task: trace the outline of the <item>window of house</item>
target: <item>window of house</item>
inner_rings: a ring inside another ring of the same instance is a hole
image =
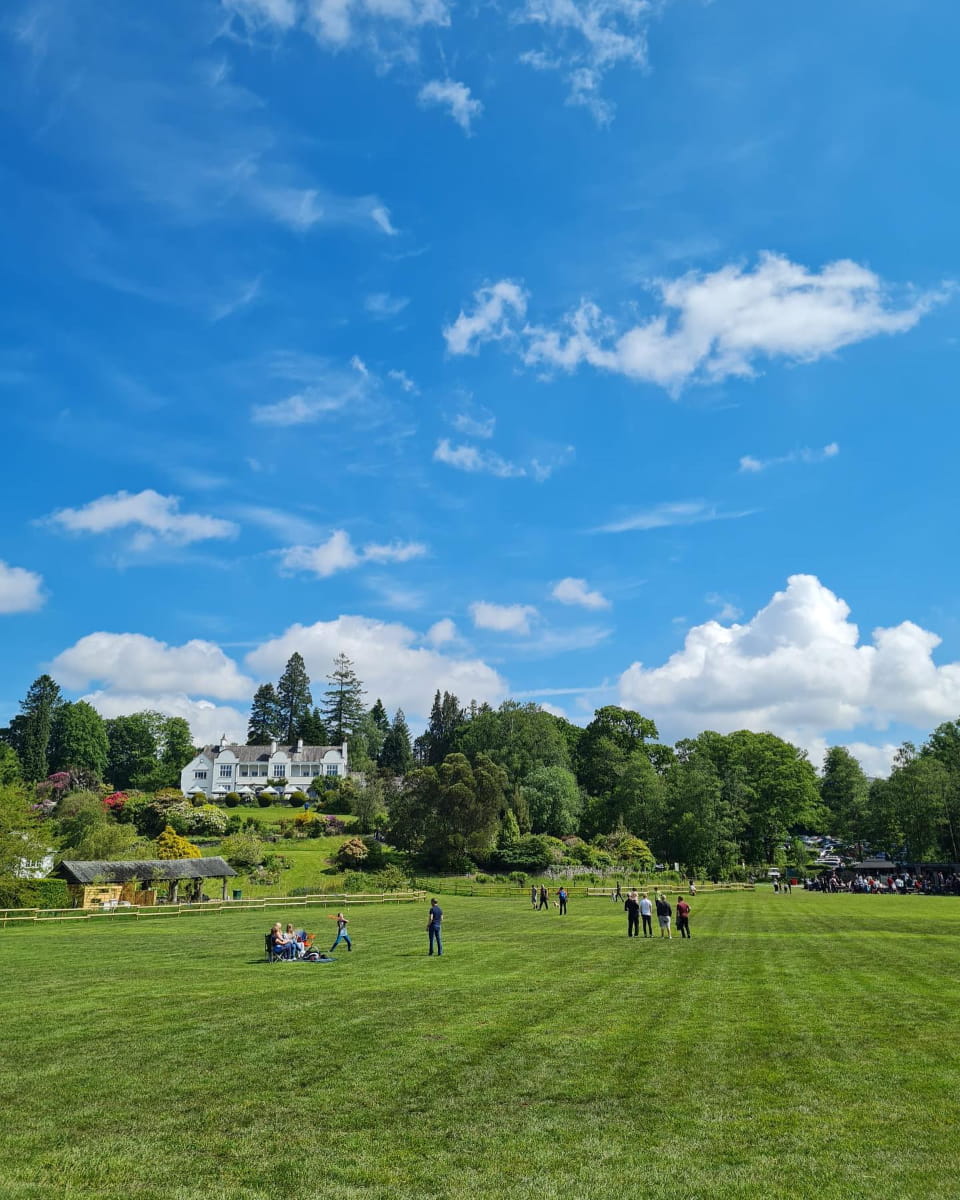
[[[195,780],[206,780],[208,774],[207,770],[195,770],[194,773]]]
[[[227,779],[232,778],[232,764],[221,764],[219,768],[219,774],[221,779]]]
[[[326,774],[328,777],[337,776],[338,774],[338,766],[335,764],[326,764]]]
[[[240,764],[238,767],[238,773],[240,777],[245,778],[249,777],[249,764]]]
[[[265,763],[255,764],[256,770],[256,774],[261,777],[266,777],[268,772],[268,765]],[[251,773],[254,774],[254,767],[251,767]]]
[[[281,778],[286,777],[287,766],[283,763],[272,763],[272,772],[273,778]]]

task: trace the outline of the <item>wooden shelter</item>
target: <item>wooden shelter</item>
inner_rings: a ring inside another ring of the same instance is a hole
[[[221,879],[221,899],[227,899],[227,879],[238,874],[222,857],[181,859],[114,861],[63,861],[53,873],[67,882],[75,907],[96,908],[124,899],[133,903],[152,904],[156,902],[157,884],[168,883],[168,901],[178,902],[181,882],[189,884],[187,899],[194,902],[201,899],[204,881],[208,879]]]

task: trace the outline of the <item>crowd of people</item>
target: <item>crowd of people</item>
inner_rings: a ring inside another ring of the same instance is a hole
[[[611,893],[611,899],[615,902],[622,902],[628,918],[628,937],[640,936],[641,921],[644,937],[654,937],[652,919],[655,911],[662,938],[672,939],[672,927],[673,909],[664,893],[657,890],[652,901],[646,891],[641,895],[633,888],[624,899],[619,882]],[[691,938],[689,919],[691,910],[689,902],[680,894],[676,906],[677,928],[682,938]],[[533,884],[530,895],[532,908],[536,911],[550,911],[549,892],[545,885],[538,886]],[[561,916],[567,914],[569,897],[565,887],[561,885],[557,891],[557,897],[554,903]],[[696,896],[696,884],[691,880],[689,891],[691,897]]]
[[[960,874],[940,871],[913,874],[908,868],[882,877],[859,873],[846,880],[835,872],[823,875],[815,879],[805,881],[804,886],[807,890],[833,893],[846,892],[865,894],[907,895],[912,894],[941,895],[960,895]]]
[[[315,935],[304,930],[296,930],[290,922],[284,928],[281,922],[276,922],[268,933],[266,942],[271,960],[292,961],[332,962],[331,954],[341,943],[345,943],[348,951],[352,951],[352,940],[347,930],[349,922],[341,910],[330,918],[336,921],[336,935],[328,953],[317,951],[314,946]],[[427,927],[429,955],[442,955],[442,931],[443,911],[434,897],[429,908]]]

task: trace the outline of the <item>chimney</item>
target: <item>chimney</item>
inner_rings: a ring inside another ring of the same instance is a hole
[[[302,753],[304,744],[302,737],[297,739],[297,751]]]
[[[276,740],[271,740],[270,744],[270,748],[271,754],[275,754],[277,750],[277,744]]]

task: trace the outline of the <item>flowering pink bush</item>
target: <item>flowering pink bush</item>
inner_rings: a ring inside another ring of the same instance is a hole
[[[109,811],[116,813],[122,810],[128,799],[128,794],[123,791],[116,791],[103,797],[103,805]]]

